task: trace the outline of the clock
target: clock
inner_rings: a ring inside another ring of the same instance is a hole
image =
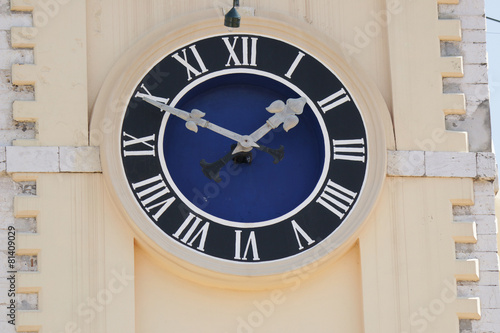
[[[143,72],[127,82],[126,105],[117,115],[118,124],[106,149],[113,150],[115,171],[107,173],[133,223],[147,240],[170,256],[210,271],[234,275],[257,276],[288,272],[326,257],[351,239],[370,211],[384,175],[380,170],[386,156],[378,154],[383,143],[383,136],[374,134],[370,106],[365,109],[366,99],[348,77],[344,78],[314,53],[285,39],[261,33],[231,33],[198,37],[164,50]]]

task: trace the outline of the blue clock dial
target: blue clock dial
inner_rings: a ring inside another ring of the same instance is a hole
[[[168,119],[163,135],[163,149],[166,166],[170,175],[178,190],[194,205],[208,214],[225,220],[239,222],[258,222],[274,219],[286,214],[298,206],[311,194],[320,178],[324,164],[324,140],[318,120],[308,105],[300,116],[299,124],[287,133],[280,127],[270,132],[257,143],[273,149],[284,147],[284,158],[275,164],[271,155],[256,149],[251,150],[251,163],[234,163],[232,160],[221,169],[219,182],[209,179],[203,173],[199,163],[203,159],[210,163],[215,162],[232,150],[233,141],[209,130],[201,128],[195,133],[186,129],[184,120],[167,115]],[[177,103],[176,107],[185,110],[199,109],[206,113],[205,119],[216,124],[239,133],[250,134],[263,125],[273,115],[265,110],[273,101],[301,97],[288,87],[264,76],[245,74],[226,74],[206,81],[195,87],[197,92],[188,94]]]
[[[248,263],[269,262],[291,257],[314,248],[336,231],[353,211],[364,188],[369,160],[369,142],[362,114],[349,90],[329,68],[304,50],[283,41],[265,36],[229,34],[204,38],[169,52],[142,78],[131,97],[123,118],[120,142],[123,170],[131,192],[147,219],[164,233],[165,237],[195,253],[227,261]]]

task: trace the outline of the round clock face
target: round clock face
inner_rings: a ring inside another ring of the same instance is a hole
[[[129,102],[122,122],[121,139],[121,163],[132,195],[145,216],[168,240],[185,249],[189,256],[250,265],[275,262],[307,253],[331,237],[343,223],[347,223],[363,190],[369,162],[367,133],[362,115],[353,96],[332,71],[308,52],[283,41],[259,35],[229,34],[200,39],[170,52],[142,78]]]

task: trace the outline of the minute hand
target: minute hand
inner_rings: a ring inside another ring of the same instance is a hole
[[[198,126],[203,127],[237,142],[246,149],[253,147],[260,147],[248,136],[243,136],[212,123],[202,118],[206,115],[199,110],[193,109],[190,113],[167,105],[159,101],[160,98],[142,93],[137,93],[135,97],[141,98],[145,101],[161,109],[186,121],[186,127],[193,132],[198,132]]]
[[[303,111],[303,109],[307,101],[304,97],[294,99],[288,99],[286,104],[279,100],[272,103],[266,110],[271,113],[276,113],[267,120],[265,124],[258,129],[249,136],[253,142],[256,142],[266,135],[270,131],[278,127],[283,123],[283,127],[287,132],[298,124],[299,120],[296,115],[300,115]]]

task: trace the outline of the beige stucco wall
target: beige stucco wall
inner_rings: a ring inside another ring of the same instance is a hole
[[[369,0],[351,1],[334,0],[296,1],[279,0],[255,1],[245,0],[240,2],[241,6],[255,9],[255,15],[271,17],[275,14],[288,17],[290,21],[306,22],[320,33],[340,43],[346,42],[345,53],[353,58],[362,69],[377,85],[388,105],[392,105],[391,96],[387,33],[385,23],[377,23],[378,16],[384,17],[385,0],[367,1]],[[207,17],[218,16],[223,22],[223,8],[227,8],[231,1],[200,0],[194,1],[151,1],[142,3],[132,0],[113,0],[109,1],[87,1],[87,33],[89,53],[88,63],[89,79],[89,106],[93,105],[103,81],[113,65],[132,45],[158,26],[183,16],[188,23],[196,13],[205,12]],[[373,36],[366,36],[367,22],[375,22]],[[227,31],[221,24],[221,32]]]
[[[360,260],[358,247],[356,246],[336,263],[329,263],[322,269],[304,273],[298,276],[283,276],[283,281],[289,283],[283,286],[258,290],[232,290],[210,287],[179,278],[168,269],[163,267],[162,262],[155,260],[140,248],[136,248],[135,254],[136,282],[136,332],[249,332],[253,331],[264,332],[325,332],[333,328],[346,332],[363,332],[363,316]]]

